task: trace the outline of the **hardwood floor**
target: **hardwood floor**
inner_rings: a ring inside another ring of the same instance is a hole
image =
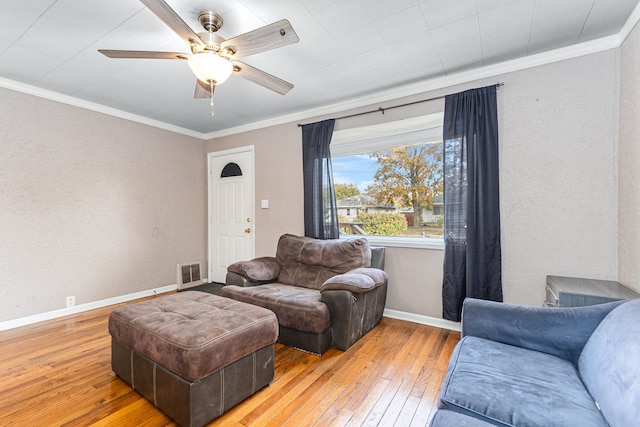
[[[426,426],[435,411],[438,394],[452,350],[459,339],[459,333],[384,317],[380,324],[346,352],[331,349],[320,357],[277,344],[275,348],[275,378],[272,383],[210,424],[218,426],[311,426],[374,426]],[[110,368],[110,337],[107,330],[108,315],[117,305],[0,333],[0,426],[175,426],[169,418],[113,374]]]

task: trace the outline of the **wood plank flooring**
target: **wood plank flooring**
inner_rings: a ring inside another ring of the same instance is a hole
[[[223,426],[426,426],[436,409],[438,394],[452,350],[459,339],[459,333],[384,317],[378,326],[346,352],[331,349],[320,357],[278,344],[275,348],[275,379],[271,384],[209,424]],[[110,366],[110,338],[107,328],[108,315],[116,305],[0,333],[0,426],[175,426],[171,420],[112,373]]]

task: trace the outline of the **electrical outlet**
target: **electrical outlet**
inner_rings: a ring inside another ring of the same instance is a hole
[[[70,296],[66,297],[66,308],[75,306],[75,296]]]

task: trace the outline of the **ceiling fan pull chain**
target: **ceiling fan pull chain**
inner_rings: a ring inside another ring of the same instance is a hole
[[[211,102],[210,100],[211,111],[210,116],[214,117],[214,104],[213,99],[214,89],[214,85],[212,80],[209,80],[211,92]]]

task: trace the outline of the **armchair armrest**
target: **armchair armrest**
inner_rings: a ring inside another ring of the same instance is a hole
[[[365,334],[378,324],[382,317],[386,300],[388,276],[384,271],[376,268],[356,268],[344,274],[338,275],[329,279],[321,286],[320,291],[321,302],[325,303],[329,309],[332,334],[332,345],[341,350],[346,350]]]
[[[250,286],[273,282],[278,278],[281,268],[275,257],[262,257],[247,261],[240,261],[232,264],[227,267],[227,284],[233,284],[243,286]]]
[[[375,268],[367,268],[363,267],[351,270],[346,273],[334,276],[325,281],[320,288],[321,293],[331,290],[346,290],[355,293],[360,293],[367,292],[387,282],[388,278],[387,274],[382,270]]]
[[[462,323],[462,337],[468,335],[555,355],[575,364],[586,342],[605,316],[624,301],[619,301],[598,305],[570,308],[550,308],[521,306],[468,298],[463,302]]]

